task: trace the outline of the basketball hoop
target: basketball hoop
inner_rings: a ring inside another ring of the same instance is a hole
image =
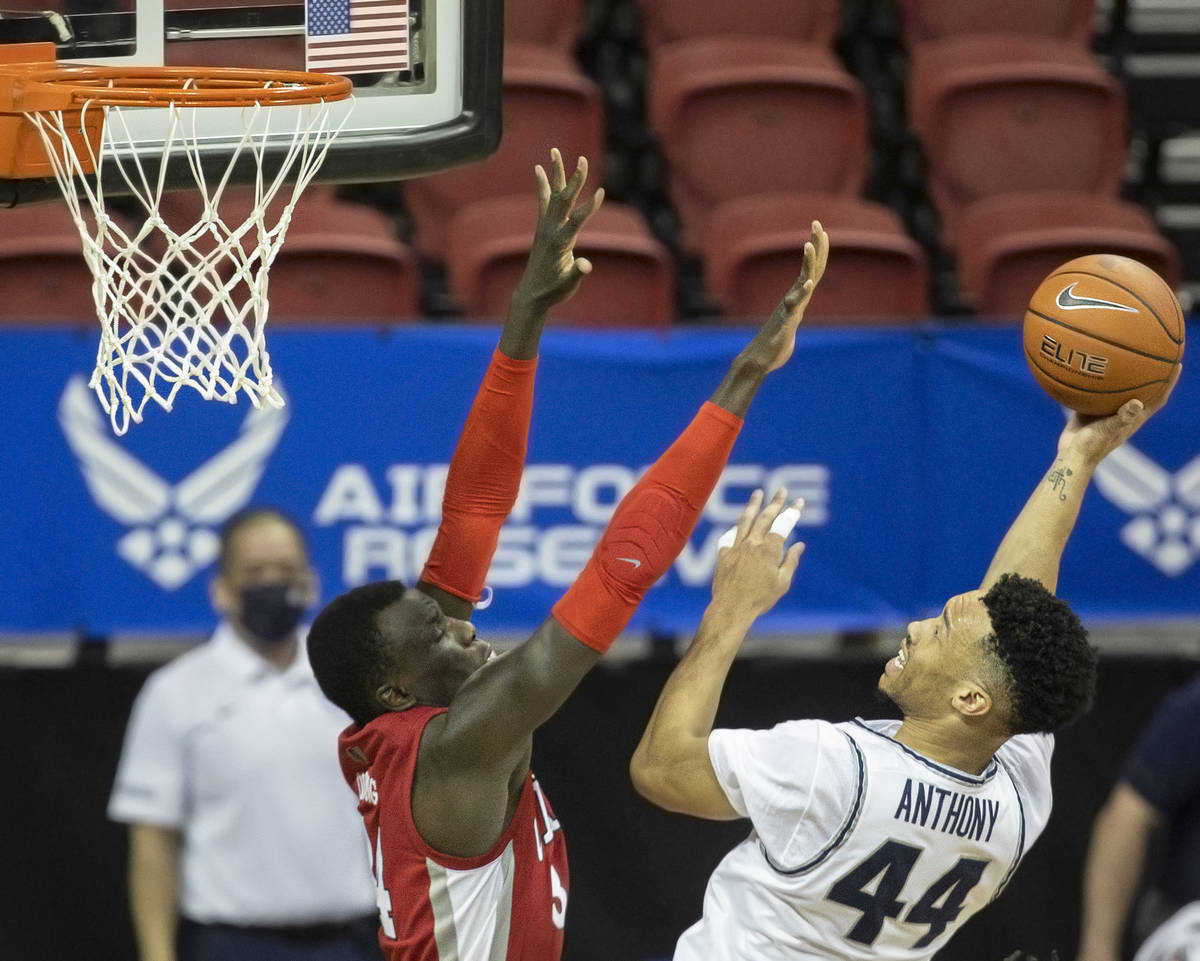
[[[297,200],[316,174],[349,112],[335,128],[331,103],[350,97],[352,84],[343,76],[306,72],[227,68],[65,66],[51,62],[53,46],[44,62],[0,63],[0,152],[0,177],[16,179],[54,175],[80,232],[85,258],[94,275],[93,296],[103,331],[91,384],[118,435],[142,418],[143,407],[150,398],[169,411],[181,386],[193,387],[206,398],[234,403],[243,391],[254,406],[281,406],[265,344],[268,271],[282,244]],[[203,213],[192,227],[180,230],[165,223],[159,211],[171,157],[183,158],[203,201]],[[240,108],[242,135],[218,170],[205,160],[199,108]],[[254,164],[253,209],[241,222],[230,227],[221,220],[219,205],[236,165]],[[139,228],[128,231],[106,213],[105,182],[114,183],[116,174],[146,214]],[[167,110],[161,157],[144,157],[138,150],[136,111],[150,106]],[[94,225],[84,219],[85,204],[94,216]]]

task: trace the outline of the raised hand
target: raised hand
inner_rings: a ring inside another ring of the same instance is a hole
[[[829,253],[829,239],[819,221],[812,221],[810,241],[805,244],[802,267],[798,277],[753,340],[742,353],[745,358],[761,364],[767,373],[784,365],[792,355],[797,330],[814,291],[825,271]]]
[[[762,491],[754,491],[736,527],[722,538],[713,584],[713,603],[735,606],[752,619],[771,609],[789,588],[805,544],[798,542],[785,550],[784,545],[800,516],[804,502],[797,500],[788,505],[786,490],[779,490],[764,508]]]
[[[1128,401],[1115,413],[1106,417],[1083,416],[1074,412],[1059,438],[1058,452],[1061,456],[1072,450],[1081,455],[1093,465],[1130,439],[1135,432],[1154,414],[1164,406],[1178,381],[1182,368],[1179,364],[1161,394],[1153,402],[1146,404],[1136,399]]]
[[[561,153],[556,147],[552,151],[549,174],[540,164],[535,166],[539,206],[539,217],[525,271],[514,295],[514,300],[520,299],[535,311],[543,311],[566,300],[575,293],[584,275],[591,271],[593,265],[585,258],[575,256],[574,247],[580,228],[603,203],[604,189],[599,187],[584,203],[576,204],[588,174],[587,158],[580,156],[570,178],[566,177]]]

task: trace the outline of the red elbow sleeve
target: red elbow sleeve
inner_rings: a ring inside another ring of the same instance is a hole
[[[739,417],[707,402],[686,430],[621,501],[584,570],[552,610],[554,616],[577,640],[603,653],[625,627],[647,590],[667,571],[689,537],[724,468],[742,422]]]
[[[496,350],[472,407],[449,467],[443,500],[442,519],[421,579],[473,603],[480,599],[502,525],[510,513],[518,494],[525,460],[537,360],[514,360]]]

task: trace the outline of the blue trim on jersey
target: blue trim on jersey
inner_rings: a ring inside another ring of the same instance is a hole
[[[859,747],[853,738],[844,732],[840,732],[846,737],[855,753],[856,762],[858,767],[856,793],[853,804],[836,837],[823,849],[809,861],[795,868],[788,869],[777,864],[771,857],[760,839],[759,843],[760,851],[771,868],[782,875],[793,876],[807,872],[818,866],[843,844],[857,823],[862,810],[866,784],[866,771],[865,760]]]
[[[1020,820],[1020,828],[1017,845],[1017,852],[1011,865],[992,898],[993,902],[1003,892],[1015,873],[1023,857],[1025,848],[1026,820],[1020,791],[1007,766],[1000,762],[1013,787],[1013,792],[1017,801]]]
[[[992,779],[999,769],[995,757],[981,775],[972,775],[937,763],[897,741],[891,736],[875,730],[867,725],[862,718],[855,718],[853,722],[864,730],[886,740],[925,766],[946,776],[964,783],[975,785],[983,784]]]

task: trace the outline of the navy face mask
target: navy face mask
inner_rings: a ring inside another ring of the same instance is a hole
[[[307,607],[307,591],[303,586],[288,582],[257,585],[246,588],[241,592],[241,621],[245,628],[259,640],[269,643],[279,643],[288,639],[299,624]]]

